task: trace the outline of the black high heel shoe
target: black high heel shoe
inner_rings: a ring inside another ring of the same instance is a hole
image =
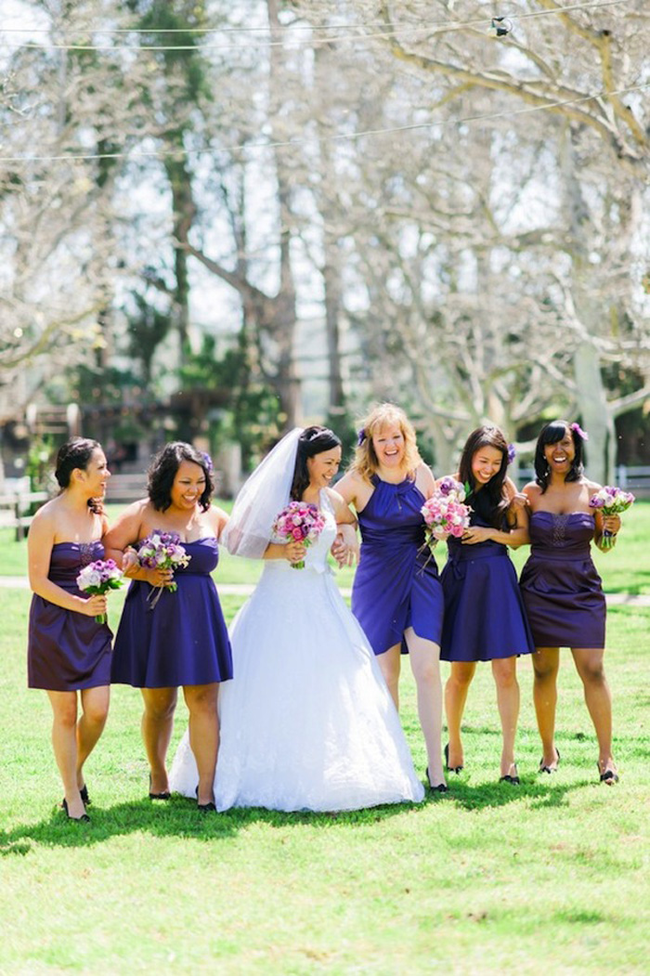
[[[86,784],[84,786],[80,790],[80,795],[85,807],[89,806],[93,802],[89,796]]]
[[[64,797],[62,803],[62,807],[64,810],[68,819],[69,820],[75,822],[82,822],[91,823],[90,818],[86,812],[81,817],[73,817],[70,815],[66,798]]]
[[[505,782],[511,785],[520,785],[520,779],[518,775],[518,772],[516,763],[511,763],[510,770],[514,769],[514,776],[510,773],[500,777],[499,782]]]
[[[543,757],[541,758],[538,773],[546,773],[550,775],[556,772],[560,762],[560,755],[559,751],[556,746],[556,758],[554,766],[544,765]]]
[[[152,780],[151,774],[149,774],[149,798],[152,800],[163,800],[165,801],[171,799],[171,794],[169,790],[156,793],[151,792],[151,788]]]
[[[458,774],[464,769],[464,765],[460,765],[453,767],[449,767],[449,743],[447,743],[444,748],[444,752],[446,768],[449,771]]]
[[[197,803],[197,807],[198,811],[203,813],[212,812],[216,812],[216,806],[214,802],[210,802],[203,804],[199,803],[198,798],[198,785],[196,789]]]
[[[449,787],[443,782],[440,783],[434,786],[430,781],[429,770],[427,766],[426,771],[426,775],[428,790],[433,793],[439,793],[441,794],[449,792]]]
[[[608,785],[612,785],[620,780],[617,772],[611,768],[604,771],[602,771],[600,761],[598,761],[597,765],[599,772],[600,782],[604,782]]]

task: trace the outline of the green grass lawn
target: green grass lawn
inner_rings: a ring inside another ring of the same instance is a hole
[[[650,611],[627,607],[610,610],[607,666],[615,700],[615,750],[622,776],[617,788],[597,783],[596,746],[577,677],[566,653],[560,675],[559,746],[563,759],[557,776],[536,775],[540,752],[531,701],[531,664],[521,660],[522,711],[517,755],[523,784],[518,788],[497,784],[500,740],[490,668],[480,668],[470,692],[465,724],[466,772],[450,779],[451,793],[422,803],[335,815],[284,814],[253,810],[201,817],[191,802],[176,796],[168,805],[147,800],[147,768],[139,736],[140,698],[136,690],[116,685],[107,730],[87,766],[87,781],[94,800],[91,825],[69,825],[58,806],[62,793],[50,746],[50,710],[45,693],[25,689],[25,638],[30,594],[26,590],[0,589],[0,683],[4,693],[0,721],[0,864],[0,973],[146,973],[169,967],[172,971],[229,974],[335,974],[470,973],[638,973],[647,972],[650,774],[649,694],[646,680]],[[413,682],[405,672],[402,718],[419,772],[424,777],[424,751],[416,720]],[[185,727],[186,713],[180,704],[171,753]],[[117,620],[124,591],[111,596],[111,621]],[[243,600],[227,595],[223,604],[230,619]]]

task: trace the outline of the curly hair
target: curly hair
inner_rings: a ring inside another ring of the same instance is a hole
[[[78,437],[73,437],[64,443],[58,451],[55,464],[55,478],[62,492],[70,486],[72,471],[76,469],[87,470],[93,454],[97,450],[102,450],[100,443],[93,439]],[[100,499],[90,498],[86,504],[94,514],[102,515],[104,510]]]
[[[198,502],[202,511],[209,510],[214,489],[211,467],[208,463],[207,456],[186,442],[173,442],[164,446],[154,457],[148,471],[148,496],[154,508],[158,511],[164,512],[171,504],[171,492],[175,477],[182,462],[188,461],[200,466],[205,476],[205,488]]]
[[[540,487],[543,495],[548,486],[550,471],[544,450],[546,446],[560,442],[565,436],[568,431],[572,435],[575,453],[571,468],[564,481],[571,482],[579,481],[584,475],[583,439],[570,423],[564,420],[555,420],[546,424],[541,430],[537,440],[534,461],[534,467],[536,475],[536,482]]]
[[[304,429],[299,438],[293,480],[290,492],[290,498],[299,501],[310,482],[307,464],[307,459],[341,446],[341,440],[328,428],[322,426],[314,425]]]
[[[470,486],[469,498],[476,493],[476,481],[472,472],[472,461],[477,451],[485,447],[491,447],[501,452],[502,456],[499,471],[481,489],[481,495],[488,504],[481,505],[482,513],[494,527],[500,528],[510,502],[505,486],[505,482],[508,463],[508,444],[504,434],[498,426],[488,424],[477,427],[468,437],[462,452],[459,467],[459,478],[462,483]]]
[[[380,466],[373,444],[373,437],[391,426],[399,426],[405,442],[405,452],[402,468],[407,476],[413,477],[418,466],[422,460],[417,447],[415,429],[403,410],[392,403],[383,403],[374,407],[359,424],[359,441],[350,469],[369,482]]]

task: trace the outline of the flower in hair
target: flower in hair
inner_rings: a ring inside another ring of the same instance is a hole
[[[199,452],[204,461],[207,471],[210,472],[213,470],[213,462],[211,456],[206,452]]]
[[[507,452],[507,460],[508,464],[512,464],[515,459],[517,454],[514,444],[510,443],[509,442]]]
[[[589,441],[589,436],[587,432],[583,431],[579,424],[575,422],[570,425],[570,429],[583,441]]]
[[[358,432],[358,438],[357,443],[359,447],[363,444],[366,439],[366,433],[365,428],[361,428]]]

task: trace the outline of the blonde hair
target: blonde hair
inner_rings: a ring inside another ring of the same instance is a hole
[[[401,468],[407,476],[414,476],[416,469],[422,460],[417,447],[415,429],[401,408],[391,403],[383,403],[373,408],[370,412],[359,424],[359,441],[350,470],[358,474],[367,481],[371,480],[372,475],[376,474],[379,467],[379,462],[372,441],[373,437],[390,426],[398,426],[405,440],[405,453]]]

